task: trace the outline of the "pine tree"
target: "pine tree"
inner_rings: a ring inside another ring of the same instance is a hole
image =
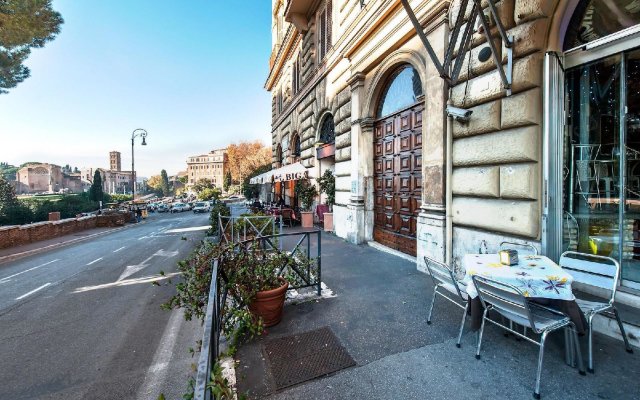
[[[231,172],[229,171],[227,171],[224,180],[223,188],[225,192],[228,192],[229,188],[230,187],[232,183],[232,179]]]
[[[53,40],[60,30],[60,26],[63,22],[61,15],[52,9],[52,0],[0,0],[0,94],[7,93],[7,89],[13,88],[30,76],[30,70],[24,64],[30,53],[32,48],[41,48],[49,41]]]
[[[161,172],[161,188],[163,195],[164,196],[168,196],[170,193],[170,189],[168,177],[166,170],[163,169]]]
[[[104,196],[102,184],[102,179],[99,170],[95,170],[94,176],[92,184],[89,193],[89,198],[94,201],[98,202],[99,201],[103,201]]]
[[[2,174],[0,174],[0,214],[5,209],[9,207],[16,206],[18,202],[13,186],[6,180]]]

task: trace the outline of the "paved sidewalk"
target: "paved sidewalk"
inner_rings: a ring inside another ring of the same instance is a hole
[[[105,234],[123,229],[128,225],[122,227],[103,227],[90,229],[70,234],[28,244],[4,249],[0,249],[0,264],[18,259],[24,257],[64,246],[86,240]]]
[[[371,247],[351,245],[332,235],[323,234],[322,245],[322,279],[338,297],[285,306],[283,321],[269,330],[268,334],[241,347],[235,358],[240,362],[236,368],[239,391],[252,398],[305,399],[475,399],[486,398],[497,399],[532,398],[538,350],[536,345],[503,336],[503,331],[493,326],[486,327],[481,361],[474,358],[475,333],[470,332],[467,323],[461,349],[454,347],[462,311],[441,298],[437,301],[431,326],[426,324],[428,306],[433,292],[430,278],[417,270],[414,263],[382,252]],[[547,340],[541,390],[543,399],[585,399],[589,398],[634,399],[640,392],[640,354],[626,354],[622,343],[601,335],[595,335],[595,374],[580,376],[577,370],[564,365],[563,333],[556,333]],[[312,330],[329,325],[356,362],[356,366],[335,373],[328,377],[306,382],[277,392],[262,354],[262,344],[266,340]]]

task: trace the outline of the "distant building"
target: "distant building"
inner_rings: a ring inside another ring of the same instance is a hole
[[[96,170],[100,172],[102,183],[104,193],[115,194],[117,193],[122,194],[131,193],[131,186],[132,182],[131,175],[131,171],[123,171],[109,170],[102,168],[83,168],[81,171],[81,179],[93,184],[94,175]]]
[[[63,172],[61,167],[57,165],[46,163],[35,163],[28,164],[18,170],[16,176],[15,188],[17,194],[26,194],[62,192],[77,193],[84,191],[81,178],[79,174],[68,174]]]
[[[121,163],[121,153],[117,151],[112,151],[108,154],[110,154],[110,170],[115,171],[120,171],[122,170]]]
[[[228,165],[228,157],[226,149],[216,149],[218,150],[213,150],[206,154],[188,157],[187,162],[187,173],[188,177],[187,184],[188,189],[201,179],[208,179],[216,186],[221,188],[223,187],[224,177],[227,171]]]

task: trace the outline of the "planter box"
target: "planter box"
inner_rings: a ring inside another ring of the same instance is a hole
[[[323,214],[324,224],[324,231],[331,232],[332,232],[334,228],[333,221],[333,213],[325,213]]]
[[[311,212],[301,212],[301,224],[303,228],[312,228],[313,226],[313,213]]]

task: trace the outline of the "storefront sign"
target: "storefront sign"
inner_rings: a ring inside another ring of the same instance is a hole
[[[273,175],[273,180],[277,182],[290,181],[294,180],[307,179],[309,178],[309,174],[307,170],[303,172],[288,173],[284,173]]]

